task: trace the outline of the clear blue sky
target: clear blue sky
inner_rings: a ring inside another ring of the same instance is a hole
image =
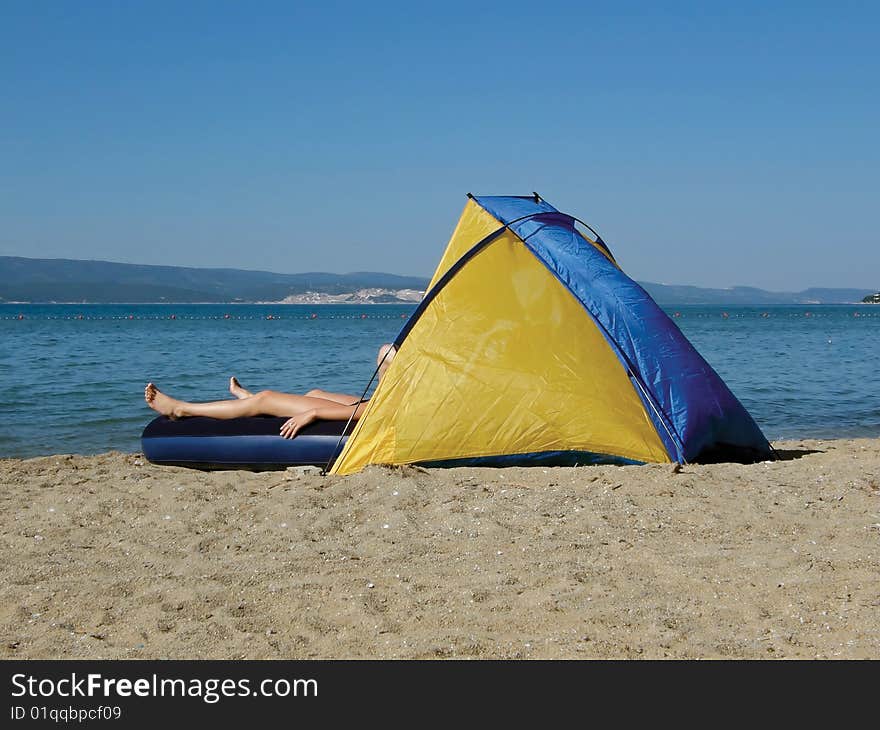
[[[536,189],[555,206],[590,222],[604,236],[629,274],[640,280],[713,286],[744,284],[789,291],[817,285],[880,288],[880,143],[878,3],[441,2],[437,3],[157,2],[45,2],[1,0],[0,16],[0,255],[107,259],[126,262],[261,269],[285,272],[371,270],[430,275],[470,191],[481,194],[527,194]]]

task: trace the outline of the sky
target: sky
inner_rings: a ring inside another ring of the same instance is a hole
[[[636,280],[718,287],[745,285],[790,292],[812,286],[880,288],[880,240],[876,221],[880,188],[879,5],[875,2],[508,2],[374,3],[226,2],[81,2],[0,0],[0,255],[301,272],[375,271],[430,276],[466,201],[465,194],[540,194],[558,208],[590,223],[605,238],[624,270]]]

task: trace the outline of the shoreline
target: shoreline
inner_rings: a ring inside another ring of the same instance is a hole
[[[686,658],[753,658],[802,657],[880,658],[880,600],[876,577],[880,571],[880,438],[774,442],[784,460],[754,464],[674,465],[439,469],[373,467],[349,477],[324,477],[293,469],[281,472],[203,472],[150,465],[138,454],[63,455],[0,460],[3,549],[0,588],[0,646],[3,658]]]

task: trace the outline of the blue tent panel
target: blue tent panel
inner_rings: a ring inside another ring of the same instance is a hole
[[[753,419],[718,375],[644,289],[626,275],[598,249],[579,234],[571,217],[560,213],[546,202],[524,197],[475,197],[481,206],[505,224],[531,214],[539,214],[513,224],[509,227],[580,302],[603,332],[624,366],[630,371],[646,407],[672,459],[690,461],[728,453],[738,454],[739,458],[768,458],[771,452],[769,444]]]

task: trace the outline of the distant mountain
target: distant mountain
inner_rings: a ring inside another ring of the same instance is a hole
[[[369,272],[338,274],[319,272],[295,274],[282,274],[258,271],[139,265],[97,261],[0,257],[0,301],[125,303],[167,302],[171,303],[280,301],[286,298],[311,292],[333,295],[344,294],[364,289],[411,290],[425,290],[428,278]]]
[[[797,304],[834,304],[859,302],[871,291],[866,289],[834,288],[811,288],[798,292],[773,292],[751,287],[738,286],[725,289],[704,288],[692,286],[659,284],[648,282],[639,282],[661,306],[701,305],[734,306],[751,306]]]
[[[96,261],[0,257],[0,301],[47,302],[138,303],[157,302],[182,303],[207,302],[302,301],[301,296],[309,293],[327,295],[353,294],[361,290],[424,290],[430,281],[426,278],[370,272],[335,274],[322,272],[285,274],[257,271],[141,265]],[[771,292],[751,287],[737,287],[718,289],[640,282],[662,306],[701,305],[745,305],[855,303],[874,292],[866,289],[831,289],[813,288],[794,293]]]

